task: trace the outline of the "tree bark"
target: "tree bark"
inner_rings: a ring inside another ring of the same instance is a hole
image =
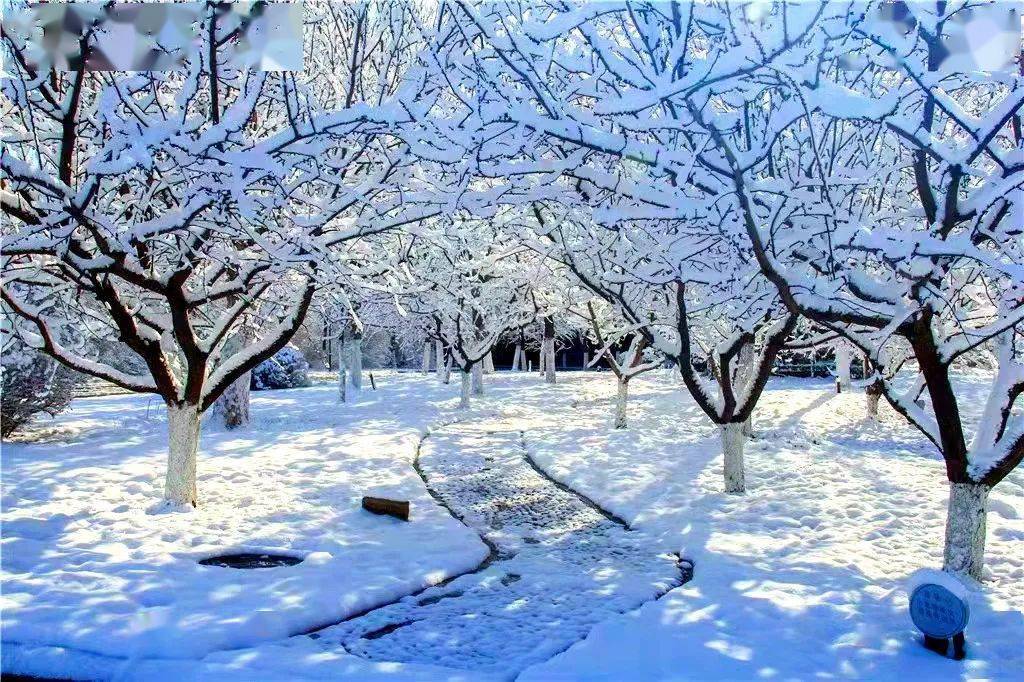
[[[421,369],[422,373],[425,375],[429,374],[430,370],[431,350],[429,340],[424,343],[423,351]]]
[[[493,361],[493,357],[491,352],[489,351],[486,355],[483,361],[484,364],[483,367],[484,372],[489,374],[495,372]]]
[[[471,373],[472,387],[472,395],[483,395],[484,393],[483,379],[484,367],[482,362],[478,361],[472,365]]]
[[[874,419],[878,417],[878,410],[879,400],[882,394],[882,387],[876,382],[867,386],[865,390],[867,414],[869,418]]]
[[[436,339],[434,345],[435,367],[435,374],[437,379],[443,383],[447,383],[446,376],[444,345],[440,339]]]
[[[555,340],[553,338],[544,340],[544,370],[545,382],[549,384],[553,384],[557,383],[555,356]]]
[[[339,400],[343,403],[347,401],[347,368],[343,342],[337,343],[338,351],[338,378]]]
[[[450,353],[444,365],[444,369],[442,378],[442,382],[446,385],[450,383],[450,378],[451,370],[453,362],[453,358]]]
[[[950,483],[945,539],[943,571],[971,577],[977,581],[982,581],[986,528],[987,501],[990,488],[982,483]]]
[[[735,385],[738,390],[742,390],[753,380],[753,376],[755,372],[754,363],[754,346],[753,341],[742,345],[737,356],[737,368]],[[749,438],[752,434],[752,413],[742,424],[742,434],[744,438]]]
[[[461,371],[461,382],[460,399],[459,408],[468,408],[470,405],[471,381],[470,372],[465,370]]]
[[[397,339],[396,335],[392,332],[389,337],[389,342],[392,358],[392,369],[397,372],[399,370],[401,354],[400,346]]]
[[[197,405],[182,404],[169,406],[167,414],[168,424],[168,464],[166,473],[164,498],[173,504],[197,506],[196,459],[200,433],[199,409]]]
[[[511,370],[514,371],[520,371],[521,367],[521,362],[520,355],[522,351],[520,345],[516,344],[514,352]]]
[[[555,349],[555,327],[553,319],[549,316],[544,318],[543,323],[543,338],[541,351],[542,355],[543,371],[546,383],[552,384],[556,384]]]
[[[626,414],[628,395],[628,378],[626,381],[619,377],[618,381],[617,394],[615,402],[615,410],[614,429],[623,429],[627,428],[627,414]]]
[[[744,451],[745,439],[742,423],[727,423],[720,425],[723,453],[725,489],[726,493],[745,493]]]

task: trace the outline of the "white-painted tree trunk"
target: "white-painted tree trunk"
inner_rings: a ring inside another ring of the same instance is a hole
[[[450,353],[444,365],[444,369],[442,378],[442,382],[447,385],[450,381],[451,370],[453,363],[453,358]]]
[[[347,401],[347,373],[346,360],[343,343],[338,343],[338,380],[339,400],[343,403]]]
[[[744,454],[744,447],[746,438],[743,433],[743,425],[739,423],[728,423],[720,426],[723,452],[725,491],[729,493],[743,493],[745,489]]]
[[[841,341],[835,345],[834,349],[836,361],[836,373],[839,391],[848,391],[851,387],[851,371],[852,355],[849,347],[846,342]]]
[[[557,382],[555,360],[555,342],[554,338],[549,338],[544,340],[542,352],[544,356],[544,372],[545,382],[549,384],[554,384]]]
[[[461,380],[460,401],[459,408],[468,408],[470,405],[471,381],[470,372],[462,370],[461,374]]]
[[[472,393],[474,395],[483,395],[484,393],[483,377],[484,369],[482,362],[478,361],[472,365],[471,373]]]
[[[437,338],[434,345],[435,367],[435,374],[437,379],[443,383],[447,383],[446,376],[446,371],[444,346],[441,340]]]
[[[517,344],[514,350],[513,359],[511,369],[513,371],[520,371],[521,367],[521,360],[520,355],[522,351],[521,346]]]
[[[350,385],[356,392],[362,389],[363,366],[362,351],[362,334],[356,333],[346,340],[346,356],[348,367],[348,376]]]
[[[196,459],[200,433],[200,416],[198,405],[184,405],[168,406],[168,462],[166,474],[164,498],[174,504],[197,506]]]
[[[943,571],[971,577],[978,581],[982,580],[986,529],[987,501],[990,487],[979,483],[950,483],[945,539]]]
[[[429,374],[430,370],[431,350],[430,346],[429,341],[424,344],[422,359],[421,371],[425,375]]]
[[[483,371],[486,373],[492,373],[495,371],[493,361],[493,357],[491,352],[488,352],[485,357],[483,361]]]
[[[619,379],[615,404],[614,429],[623,429],[627,428],[627,413],[626,415],[628,396],[628,380]]]

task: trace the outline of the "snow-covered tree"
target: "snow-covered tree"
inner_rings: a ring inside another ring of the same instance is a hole
[[[1006,11],[1000,5],[953,2],[908,4],[905,20],[897,25],[870,11],[849,18],[848,33],[814,61],[819,72],[804,84],[792,84],[773,101],[772,110],[799,105],[804,119],[798,130],[778,128],[780,173],[787,175],[792,196],[803,196],[802,206],[796,210],[774,190],[758,185],[727,140],[719,140],[739,193],[749,203],[744,211],[747,232],[762,267],[791,309],[839,332],[866,354],[874,367],[885,368],[908,347],[913,362],[896,362],[913,380],[898,382],[890,372],[874,377],[890,405],[919,429],[943,454],[950,488],[944,559],[945,570],[982,578],[987,492],[1020,463],[1024,455],[1019,398],[1024,389],[1024,304],[1021,187],[1024,180],[1020,110],[1024,103],[1024,79],[1010,69],[994,75],[952,58],[945,40],[975,13]],[[963,400],[952,373],[959,359],[985,346],[998,361],[983,416],[971,437],[961,411]],[[794,158],[820,159],[798,174]],[[864,56],[864,62],[851,71],[849,50]],[[833,220],[818,218],[822,209],[836,206]]]
[[[661,366],[663,359],[657,352],[651,352],[647,338],[643,334],[633,331],[633,326],[616,313],[612,306],[599,299],[598,301],[589,300],[583,305],[598,351],[589,363],[591,367],[603,360],[608,364],[617,381],[617,389],[613,424],[616,429],[627,429],[627,410],[629,383],[635,377]],[[625,342],[625,351],[616,354],[615,348]]]
[[[227,388],[286,344],[307,310],[333,247],[350,239],[418,219],[430,211],[417,201],[416,182],[395,171],[408,148],[390,142],[409,115],[391,99],[322,111],[289,74],[243,70],[220,58],[233,28],[212,5],[199,32],[205,46],[186,59],[184,72],[119,74],[87,71],[83,57],[71,72],[33,64],[22,36],[3,31],[13,76],[3,81],[5,138],[0,164],[3,182],[3,302],[20,321],[16,332],[30,345],[71,367],[133,391],[159,394],[167,404],[170,448],[164,498],[175,504],[197,504],[195,473],[200,416]],[[140,358],[144,371],[131,374],[99,360],[88,352],[95,337],[120,344]],[[93,29],[86,28],[79,43],[84,56],[93,46]]]
[[[5,439],[38,415],[44,413],[55,416],[69,406],[76,387],[81,383],[81,375],[28,346],[18,337],[4,333],[3,338],[2,357],[4,362],[0,368],[0,435]]]
[[[399,304],[412,316],[427,319],[430,336],[448,350],[453,363],[461,372],[461,406],[468,407],[471,394],[483,394],[483,362],[499,338],[510,329],[521,327],[533,317],[533,307],[526,295],[528,271],[517,259],[530,254],[499,221],[468,219],[436,220],[418,229],[416,242],[403,254],[399,266],[408,276]]]
[[[868,355],[872,367],[896,366],[919,371],[908,390],[884,375],[869,383],[943,451],[951,487],[945,567],[980,577],[987,491],[1020,463],[1024,448],[1015,408],[1022,391],[1020,364],[1021,291],[1020,220],[1021,76],[1013,71],[994,72],[959,60],[946,41],[978,12],[1006,10],[998,3],[939,2],[899,5],[905,15],[894,22],[885,3],[627,3],[581,9],[534,5],[513,36],[500,28],[508,9],[498,4],[462,6],[480,44],[471,54],[502,107],[481,108],[491,129],[504,126],[523,139],[515,148],[532,150],[518,171],[558,173],[592,194],[612,191],[646,208],[646,219],[704,220],[716,213],[746,233],[758,265],[791,315],[800,314],[839,333]],[[950,369],[959,358],[988,343],[1000,362],[983,421],[969,439]],[[913,362],[901,360],[893,344],[908,344]],[[622,201],[614,214],[596,222],[622,221]],[[618,167],[594,158],[620,158]],[[640,169],[649,180],[636,182]]]
[[[786,338],[795,327],[798,318],[781,307],[777,295],[727,228],[708,229],[709,222],[692,229],[676,221],[623,222],[611,226],[571,220],[566,216],[548,217],[538,208],[539,230],[559,247],[559,256],[592,292],[610,304],[629,322],[628,332],[643,336],[654,350],[673,360],[694,400],[721,431],[726,492],[745,491],[743,455],[749,420]]]
[[[728,195],[733,191],[721,166],[703,152],[710,137],[695,124],[691,103],[698,108],[721,94],[717,81],[742,76],[752,69],[747,55],[735,48],[741,37],[756,45],[757,27],[740,21],[752,6],[745,6],[735,17],[728,2],[693,5],[630,2],[580,8],[537,3],[518,15],[503,3],[458,4],[472,49],[449,55],[460,64],[472,59],[474,79],[452,84],[454,91],[472,93],[465,107],[481,129],[475,172],[489,177],[501,174],[516,180],[502,198],[534,212],[541,234],[553,239],[564,259],[586,286],[617,306],[655,348],[674,360],[697,403],[722,430],[729,491],[742,491],[742,433],[785,338],[796,324],[796,315],[784,308],[753,260]],[[757,61],[773,61],[803,39],[815,25],[825,6],[785,7],[789,34],[763,46]],[[708,386],[690,357],[697,344],[698,328],[716,340],[704,344],[723,368]],[[505,24],[509,15],[522,16],[513,31]],[[743,100],[746,90],[738,87],[728,103]],[[738,367],[748,357],[751,367]]]

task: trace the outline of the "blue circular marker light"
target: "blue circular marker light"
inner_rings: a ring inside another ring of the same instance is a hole
[[[940,585],[926,582],[915,589],[910,598],[910,615],[915,625],[926,635],[937,638],[949,638],[963,631],[967,626],[970,615],[969,605],[948,589]]]

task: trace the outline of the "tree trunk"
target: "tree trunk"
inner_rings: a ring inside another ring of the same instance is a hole
[[[360,391],[362,387],[362,371],[363,367],[362,356],[362,334],[357,331],[352,333],[347,342],[346,354],[346,358],[348,366],[349,383],[354,390]]]
[[[876,382],[867,386],[865,390],[867,414],[869,418],[874,419],[878,417],[878,410],[879,400],[882,394],[882,389],[880,383]]]
[[[422,359],[421,371],[425,375],[429,374],[430,370],[431,348],[428,340],[424,345]]]
[[[226,428],[232,429],[246,425],[250,422],[250,383],[251,379],[250,372],[246,372],[232,383],[217,400],[214,405],[214,414],[221,418]]]
[[[392,332],[389,337],[389,342],[392,358],[392,369],[397,372],[399,370],[401,353],[400,347],[396,335]]]
[[[983,484],[971,482],[967,483],[950,483],[945,539],[943,571],[971,577],[978,581],[982,581],[982,574],[986,533],[987,500],[990,488]]]
[[[483,377],[484,367],[480,360],[472,365],[471,373],[472,387],[472,391],[473,395],[484,395]]]
[[[453,362],[453,358],[450,353],[444,365],[444,370],[442,380],[445,385],[450,384],[450,378],[451,370]]]
[[[737,369],[734,380],[734,385],[739,392],[746,388],[753,378],[754,372],[754,346],[753,342],[747,342],[742,345],[737,355]],[[752,413],[742,424],[742,434],[745,439],[752,435]],[[742,461],[741,463],[741,477],[742,475]]]
[[[725,492],[730,493],[745,493],[744,452],[745,439],[742,423],[728,423],[720,425],[724,464]]]
[[[488,352],[485,357],[483,363],[484,363],[483,368],[484,372],[489,374],[495,372],[493,361],[493,357],[491,352]]]
[[[521,347],[518,343],[515,347],[511,369],[513,371],[519,371],[521,367],[520,359]]]
[[[443,383],[447,383],[446,372],[444,346],[441,340],[437,338],[434,345],[435,367],[435,374],[437,379]]]
[[[851,369],[852,355],[849,347],[846,342],[841,341],[835,345],[834,349],[836,360],[837,392],[848,391],[851,386]]]
[[[544,370],[545,382],[549,384],[554,384],[557,382],[555,356],[555,340],[552,338],[544,340],[545,347]]]
[[[200,433],[199,409],[197,405],[183,404],[168,407],[168,464],[166,473],[164,498],[173,504],[197,506],[196,459]]]
[[[471,379],[469,371],[463,370],[461,374],[460,408],[468,408],[470,405]]]
[[[543,318],[543,339],[541,349],[543,368],[546,383],[552,384],[556,384],[555,347],[555,326],[552,318],[550,316]]]
[[[627,428],[627,418],[626,414],[628,395],[628,380],[624,380],[620,378],[618,381],[618,387],[615,405],[615,412],[614,429],[623,429]]]
[[[338,351],[338,378],[339,398],[342,403],[346,402],[347,398],[347,372],[346,361],[343,342],[337,343]]]

